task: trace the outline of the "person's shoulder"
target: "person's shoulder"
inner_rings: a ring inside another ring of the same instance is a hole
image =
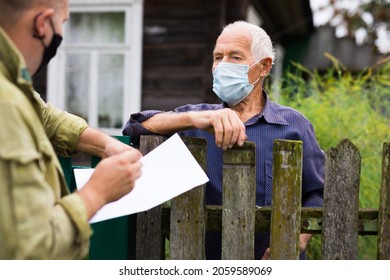
[[[296,109],[282,104],[270,101],[270,106],[274,112],[275,112],[281,115],[285,120],[291,124],[291,122],[296,123],[296,122],[309,124],[310,122],[309,120],[303,113]]]
[[[17,91],[17,87],[11,82],[6,78],[4,76],[2,72],[0,70],[0,95],[1,101],[7,100],[11,98],[13,96],[10,96],[9,92],[12,91]]]
[[[7,79],[0,75],[0,101],[4,104],[9,104],[6,106],[15,106],[17,107],[27,101],[26,97],[24,94],[17,86]]]

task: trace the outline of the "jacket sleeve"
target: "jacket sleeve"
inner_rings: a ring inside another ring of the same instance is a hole
[[[78,140],[80,135],[88,126],[85,120],[79,117],[64,111],[60,110],[56,108],[50,104],[44,102],[36,92],[35,94],[35,98],[41,107],[43,123],[45,130],[46,134],[49,138],[57,154],[63,156],[67,156],[71,155],[75,153]]]
[[[138,142],[141,135],[151,135],[156,134],[142,126],[142,122],[143,122],[157,114],[165,112],[164,111],[152,110],[148,110],[137,113],[131,115],[122,132],[124,136],[125,135],[131,136],[132,140],[135,140],[135,142]],[[176,108],[170,112],[179,113],[191,111],[199,111],[210,110],[223,109],[219,105],[207,104],[199,104],[195,105],[187,104],[188,105],[181,106]]]
[[[145,121],[155,115],[161,113],[163,113],[163,111],[153,110],[146,110],[148,111],[144,111],[137,113],[132,114],[126,124],[122,132],[124,134],[122,135],[127,135],[131,136],[132,141],[138,142],[140,138],[141,135],[151,135],[155,134],[151,131],[145,128],[141,123]]]

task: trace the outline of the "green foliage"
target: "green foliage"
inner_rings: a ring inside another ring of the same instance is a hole
[[[344,138],[348,138],[359,148],[362,158],[360,194],[360,208],[378,208],[381,178],[382,147],[384,142],[390,141],[390,125],[389,121],[390,115],[390,57],[383,60],[373,67],[356,74],[349,72],[333,57],[327,54],[335,65],[325,73],[320,74],[316,70],[312,71],[295,62],[296,73],[287,73],[283,82],[279,85],[280,97],[279,103],[295,108],[305,115],[313,124],[320,146],[325,151],[334,146]],[[359,259],[371,259],[376,258],[376,237],[359,237]],[[311,243],[309,252],[314,259],[320,258],[320,238],[316,236]]]

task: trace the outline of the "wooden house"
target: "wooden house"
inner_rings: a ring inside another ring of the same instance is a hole
[[[35,77],[35,87],[47,101],[61,108],[86,118],[91,125],[112,134],[119,135],[131,113],[147,109],[170,110],[178,106],[190,103],[211,102],[219,102],[212,90],[212,77],[211,73],[212,53],[216,39],[225,25],[236,20],[246,20],[264,27],[274,43],[277,57],[272,76],[276,79],[282,76],[289,62],[293,60],[312,68],[326,68],[332,64],[324,58],[323,53],[329,50],[335,57],[347,56],[355,68],[372,65],[376,56],[367,54],[368,49],[360,48],[358,59],[350,59],[355,48],[353,44],[340,43],[329,28],[315,29],[313,23],[313,16],[309,0],[290,1],[284,0],[70,0],[70,19],[65,28],[65,38],[56,57],[49,65],[48,72],[44,71]]]

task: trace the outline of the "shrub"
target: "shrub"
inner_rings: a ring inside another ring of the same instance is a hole
[[[321,74],[314,70],[310,70],[297,63],[293,63],[297,71],[287,73],[285,79],[277,86],[280,92],[279,103],[295,108],[304,114],[313,124],[320,146],[325,151],[334,146],[344,138],[348,138],[359,148],[362,158],[362,162],[359,207],[364,208],[378,208],[381,179],[382,145],[386,141],[390,141],[390,127],[389,123],[390,113],[390,57],[385,58],[376,65],[355,74],[348,71],[333,57],[327,54],[328,58],[332,59],[334,66]],[[371,259],[376,258],[376,237],[359,237],[359,259]],[[320,258],[320,236],[315,236],[311,243],[307,254],[312,258]],[[272,88],[270,91],[271,98],[276,98],[272,94]]]

